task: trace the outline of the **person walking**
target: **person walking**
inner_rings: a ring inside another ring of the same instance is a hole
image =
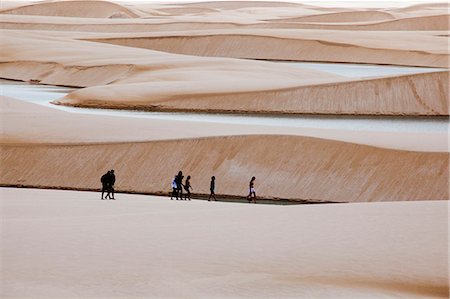
[[[101,178],[102,188],[101,198],[102,200],[106,199],[110,195],[108,183],[110,175],[110,171],[107,171],[107,173],[103,174]],[[105,198],[104,197],[104,193],[107,192],[107,194]]]
[[[177,188],[177,175],[175,175],[172,181],[172,189],[171,200],[173,200],[174,196],[178,201]]]
[[[191,194],[190,189],[192,189],[190,182],[191,176],[188,175],[185,181],[184,188],[186,192],[185,199],[191,200]]]
[[[215,176],[213,176],[211,177],[210,188],[210,194],[208,200],[209,201],[212,199],[210,198],[214,198],[214,201],[217,201],[215,194]]]
[[[110,170],[109,180],[108,181],[109,189],[108,194],[110,195],[110,199],[115,200],[114,195],[114,186],[116,179],[115,175],[114,170]]]
[[[176,178],[177,190],[177,195],[176,199],[178,200],[178,199],[182,200],[183,191],[183,186],[182,182],[184,177],[181,170],[179,172]]]
[[[254,186],[254,182],[256,178],[253,176],[249,184],[249,193],[247,197],[248,202],[250,203],[253,197],[253,202],[256,203],[256,192]]]

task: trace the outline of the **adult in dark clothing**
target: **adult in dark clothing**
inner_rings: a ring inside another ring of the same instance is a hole
[[[191,194],[190,189],[192,188],[190,182],[191,176],[188,176],[186,180],[185,181],[184,188],[186,192],[185,199],[191,200]]]
[[[210,194],[208,200],[209,201],[212,199],[210,198],[214,198],[214,201],[218,201],[216,200],[215,191],[215,176],[213,176],[211,177],[210,190]]]
[[[108,184],[109,182],[109,191],[112,196],[110,194],[110,199],[115,200],[114,195],[114,186],[116,179],[114,172],[114,170],[111,170],[110,172],[109,179]]]
[[[108,183],[110,176],[110,171],[106,172],[101,178],[102,188],[101,200],[105,199],[110,196],[109,188]],[[105,198],[103,196],[106,191],[107,193],[107,194]]]
[[[178,200],[178,197],[181,201],[183,198],[182,199],[183,191],[183,186],[182,182],[184,177],[181,170],[179,172],[176,178],[177,190],[177,195],[176,199]]]

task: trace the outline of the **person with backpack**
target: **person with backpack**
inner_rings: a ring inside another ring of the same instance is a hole
[[[110,175],[110,171],[106,172],[108,173],[103,174],[101,178],[102,188],[101,199],[103,200],[110,196],[109,188],[108,183]],[[107,196],[106,194],[105,198],[103,197],[105,192],[107,192]]]

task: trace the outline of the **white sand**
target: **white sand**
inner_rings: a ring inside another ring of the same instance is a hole
[[[178,202],[159,197],[117,194],[117,201],[100,201],[100,193],[1,188],[2,243],[2,298],[273,298],[446,298],[448,293],[448,202],[443,201],[318,205],[276,206],[222,203],[209,203],[204,201]]]

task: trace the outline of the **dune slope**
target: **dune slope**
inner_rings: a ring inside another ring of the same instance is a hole
[[[187,89],[175,94],[175,84],[169,84],[164,87],[149,83],[128,83],[125,80],[122,84],[99,86],[84,89],[74,92],[61,99],[52,102],[58,104],[81,107],[102,107],[118,109],[133,109],[159,111],[185,111],[259,113],[299,114],[303,113],[314,114],[359,114],[372,115],[376,114],[389,115],[448,115],[448,72],[437,72],[431,73],[381,78],[335,83],[327,83],[287,88],[235,92],[231,90],[220,92],[204,88],[193,91]],[[125,94],[129,95],[124,99]]]
[[[2,145],[0,161],[3,166],[0,177],[1,185],[20,185],[42,187],[86,189],[98,189],[99,178],[106,169],[115,168],[118,177],[117,186],[118,191],[158,193],[167,194],[172,177],[181,169],[193,177],[194,192],[208,194],[210,175],[217,176],[217,194],[246,196],[248,179],[255,175],[258,179],[257,189],[259,196],[270,198],[281,198],[320,201],[351,202],[366,201],[427,200],[448,199],[448,167],[449,153],[432,153],[399,151],[306,137],[284,136],[260,136],[240,136],[132,143],[61,145],[34,145],[30,144]]]

